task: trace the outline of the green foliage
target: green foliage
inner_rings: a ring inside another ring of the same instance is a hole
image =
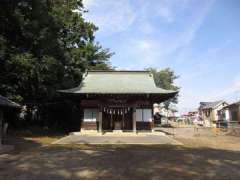
[[[159,71],[157,69],[153,68],[147,68],[147,70],[151,71],[153,75],[156,86],[161,88],[169,90],[173,90],[178,91],[180,88],[174,84],[174,81],[180,77],[176,75],[175,76],[175,72],[169,68],[164,69]],[[178,96],[175,97],[169,100],[164,103],[166,108],[168,109],[171,103],[176,104],[178,101]]]
[[[108,59],[112,56],[108,49],[103,49],[101,45],[95,41],[94,34],[98,28],[94,24],[85,21],[82,15],[84,9],[81,1],[77,0],[14,0],[5,0],[0,2],[0,70],[0,94],[7,96],[17,101],[33,101],[46,100],[53,97],[57,89],[71,88],[79,84],[83,72],[87,69],[112,69]]]

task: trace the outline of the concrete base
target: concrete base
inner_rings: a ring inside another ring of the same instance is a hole
[[[102,135],[102,133],[96,130],[80,130],[82,131],[74,132],[69,133],[69,135]]]
[[[70,145],[77,144],[93,144],[97,145],[110,144],[120,144],[139,145],[155,145],[159,144],[178,145],[182,145],[181,143],[168,136],[160,135],[154,135],[151,133],[145,134],[147,133],[133,134],[126,134],[122,133],[114,134],[111,133],[109,134],[99,136],[95,135],[72,135],[64,137],[52,143],[53,144],[72,144]]]
[[[12,145],[0,145],[0,154],[6,153],[10,151],[14,150],[14,146]]]
[[[83,130],[85,131],[77,132],[72,132],[68,134],[71,135],[81,135],[98,136],[140,136],[153,135],[157,135],[164,136],[167,135],[163,132],[155,131],[144,131],[128,132],[124,132],[121,130],[115,130],[111,131],[99,132],[95,130]]]
[[[123,133],[123,131],[121,130],[113,130],[113,133]]]

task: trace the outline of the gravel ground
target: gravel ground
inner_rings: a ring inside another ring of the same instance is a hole
[[[236,137],[220,135],[216,135],[211,131],[198,134],[191,134],[192,130],[175,129],[175,136],[170,136],[185,144],[180,146],[178,145],[85,145],[50,145],[50,139],[45,145],[38,137],[36,141],[34,137],[28,138],[19,137],[16,139],[12,138],[7,142],[10,144],[16,144],[16,150],[9,153],[0,155],[0,179],[14,180],[18,179],[23,180],[28,179],[33,180],[76,179],[149,179],[153,180],[158,179],[188,179],[190,180],[195,179],[199,180],[216,179],[236,180],[240,179],[240,139]]]

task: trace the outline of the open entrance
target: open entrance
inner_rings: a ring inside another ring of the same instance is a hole
[[[103,113],[103,118],[102,122],[103,130],[107,131],[118,130],[124,130],[129,131],[133,129],[132,113],[132,109],[130,108],[119,108],[113,107],[115,108],[109,108],[104,110]]]

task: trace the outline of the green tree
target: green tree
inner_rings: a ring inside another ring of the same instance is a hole
[[[5,0],[0,2],[0,70],[0,94],[7,96],[18,101],[44,101],[54,96],[57,89],[61,89],[70,88],[78,85],[81,80],[82,73],[87,69],[112,69],[109,59],[112,55],[109,49],[105,49],[95,41],[94,33],[99,29],[92,23],[85,21],[82,15],[85,11],[83,7],[82,1],[76,0],[14,0]]]
[[[156,86],[164,89],[171,90],[179,91],[180,88],[174,84],[174,81],[180,77],[176,75],[174,71],[169,68],[168,68],[161,70],[158,71],[156,68],[147,68],[147,70],[151,71],[153,75]],[[171,103],[174,104],[178,103],[178,95],[175,96],[175,97],[165,102],[164,103],[166,109],[169,109],[169,107]]]

